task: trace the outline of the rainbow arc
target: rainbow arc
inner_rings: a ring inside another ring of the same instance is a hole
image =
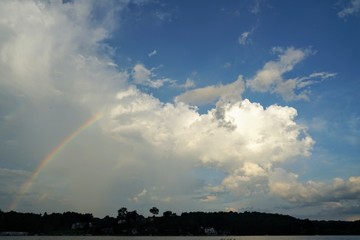
[[[83,131],[92,125],[96,122],[101,118],[101,114],[96,114],[86,121],[78,128],[70,134],[55,147],[41,162],[35,170],[31,175],[21,186],[13,200],[8,207],[8,211],[16,209],[17,206],[24,194],[27,193],[41,172],[59,153],[77,136]]]

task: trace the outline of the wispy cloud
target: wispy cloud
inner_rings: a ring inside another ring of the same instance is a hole
[[[195,81],[190,78],[187,78],[185,83],[184,86],[186,89],[195,87],[196,86]]]
[[[154,50],[147,55],[150,57],[151,57],[157,54],[157,50]]]
[[[162,87],[166,83],[174,84],[176,82],[175,81],[169,78],[156,78],[156,74],[152,71],[155,69],[150,69],[146,68],[143,64],[136,64],[133,68],[131,75],[133,79],[135,84],[140,85],[142,85],[153,88],[158,88]]]
[[[316,72],[304,77],[299,77],[288,79],[284,79],[283,75],[292,70],[300,62],[310,55],[314,54],[312,50],[308,49],[296,49],[291,47],[286,49],[280,48],[274,48],[274,51],[280,53],[277,61],[270,61],[265,64],[262,69],[257,72],[255,76],[247,81],[247,85],[251,90],[261,92],[270,92],[281,95],[285,101],[300,100],[308,100],[310,92],[307,87],[315,83],[316,78],[322,80],[335,77],[337,73],[320,72]]]
[[[360,0],[351,0],[348,5],[341,10],[337,15],[341,18],[344,18],[348,16],[358,14],[360,11]]]
[[[238,43],[241,45],[245,45],[250,44],[252,43],[251,36],[254,32],[257,27],[258,26],[253,26],[255,27],[252,27],[250,31],[246,31],[242,33],[238,39]]]
[[[147,191],[148,190],[144,189],[130,200],[134,201],[132,202],[138,203],[142,197],[143,198],[147,193]]]
[[[162,22],[171,22],[173,19],[173,14],[170,12],[165,11],[158,9],[157,9],[154,14],[157,19]]]
[[[249,11],[250,11],[250,13],[257,15],[259,14],[261,9],[260,10],[261,6],[260,7],[261,0],[254,0],[254,3],[251,7]]]
[[[246,45],[249,41],[248,39],[249,37],[252,33],[252,31],[246,31],[248,32],[243,32],[241,35],[238,40],[239,44],[244,45]]]
[[[217,196],[213,195],[207,195],[209,196],[202,197],[200,200],[200,202],[209,202],[216,201],[218,199]]]
[[[226,68],[230,68],[232,66],[230,62],[226,62],[223,67]]]

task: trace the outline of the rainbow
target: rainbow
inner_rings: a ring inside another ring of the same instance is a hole
[[[42,170],[71,142],[74,138],[87,128],[93,124],[101,118],[101,114],[96,114],[89,119],[73,132],[70,134],[55,147],[41,162],[35,170],[31,175],[21,186],[19,190],[11,203],[8,207],[9,212],[10,211],[16,209],[17,205],[25,193],[29,191],[34,182],[37,178]]]

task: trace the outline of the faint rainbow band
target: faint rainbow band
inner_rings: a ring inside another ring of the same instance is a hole
[[[28,192],[31,187],[36,179],[39,175],[42,170],[52,161],[56,156],[59,153],[78,135],[87,128],[94,124],[96,122],[101,118],[101,114],[95,114],[78,128],[73,132],[70,134],[63,140],[43,159],[39,165],[31,175],[21,186],[19,190],[13,200],[8,207],[8,211],[15,210],[19,202],[25,193]]]

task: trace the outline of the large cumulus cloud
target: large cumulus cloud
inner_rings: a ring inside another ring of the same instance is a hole
[[[134,148],[149,151],[162,152],[162,161],[171,161],[172,157],[184,162],[192,162],[192,166],[199,165],[218,169],[226,174],[220,186],[206,187],[210,192],[229,191],[235,193],[242,191],[246,188],[250,191],[255,190],[256,184],[260,184],[263,189],[267,189],[267,179],[274,166],[303,156],[309,156],[313,145],[314,141],[307,133],[305,127],[295,123],[297,113],[294,108],[275,105],[264,108],[258,103],[253,103],[246,99],[242,100],[239,95],[236,99],[231,95],[221,98],[213,109],[204,114],[199,114],[195,108],[181,102],[173,103],[163,103],[152,96],[141,92],[132,86],[127,91],[118,93],[117,98],[117,103],[110,112],[111,124],[107,126],[116,139]],[[219,110],[223,114],[218,114]]]

